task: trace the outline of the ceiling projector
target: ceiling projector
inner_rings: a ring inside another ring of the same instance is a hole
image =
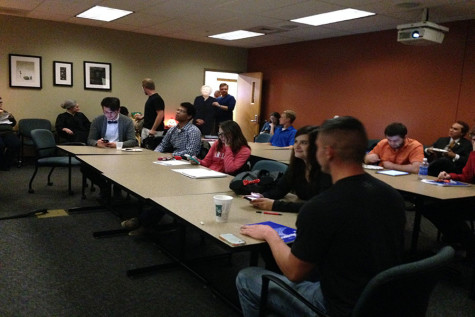
[[[449,31],[449,28],[442,26],[436,24],[428,21],[421,22],[399,25],[397,26],[398,32],[398,41],[404,44],[413,45],[429,45],[438,43],[438,44],[442,43],[445,34],[443,33]]]

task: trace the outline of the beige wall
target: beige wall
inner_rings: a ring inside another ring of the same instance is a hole
[[[194,98],[200,94],[200,88],[203,83],[205,69],[220,70],[235,72],[245,72],[247,65],[247,50],[243,49],[165,38],[78,25],[52,22],[0,15],[0,94],[4,101],[4,108],[15,115],[17,119],[34,117],[50,119],[54,125],[56,115],[63,111],[58,105],[67,98],[75,99],[79,102],[81,109],[90,120],[101,113],[100,102],[106,96],[120,97],[122,105],[128,106],[129,111],[142,111],[146,98],[141,88],[141,80],[146,77],[154,78],[159,93],[166,102],[166,119],[174,115],[174,111],[179,103],[185,101],[193,102]],[[42,56],[42,89],[9,88],[9,57],[11,53],[23,55]],[[112,64],[112,91],[84,90],[83,61],[106,62]],[[73,62],[73,87],[59,87],[53,85],[53,61]]]

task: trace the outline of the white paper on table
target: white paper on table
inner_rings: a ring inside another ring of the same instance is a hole
[[[190,162],[182,160],[170,160],[166,161],[156,161],[153,163],[165,166],[173,166],[186,165],[190,165]]]
[[[192,178],[210,178],[225,177],[228,175],[227,174],[219,172],[214,171],[214,170],[202,168],[197,168],[193,169],[172,169],[172,171],[177,172],[185,176]]]

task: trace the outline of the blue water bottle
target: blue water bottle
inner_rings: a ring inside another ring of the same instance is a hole
[[[428,170],[429,164],[427,160],[427,158],[424,158],[422,163],[421,164],[419,168],[418,177],[420,180],[425,179],[427,178],[428,174]]]

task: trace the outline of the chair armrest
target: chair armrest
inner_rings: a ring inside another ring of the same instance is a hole
[[[329,317],[318,308],[311,303],[294,289],[292,288],[283,281],[275,276],[266,274],[262,276],[262,285],[261,296],[259,317],[265,317],[267,312],[267,299],[269,283],[271,281],[294,297],[300,301],[319,316],[324,317]]]

